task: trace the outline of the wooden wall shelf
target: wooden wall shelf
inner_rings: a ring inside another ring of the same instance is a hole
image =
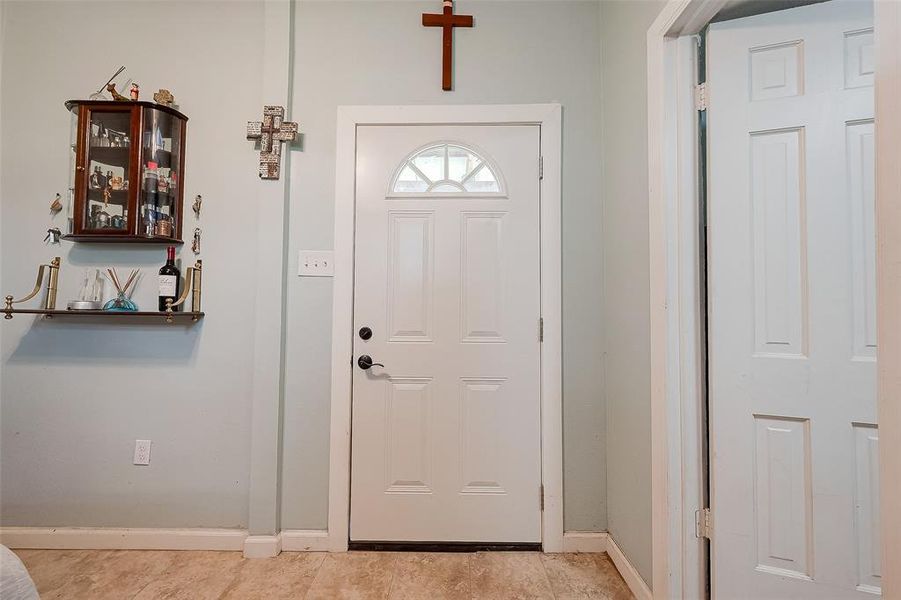
[[[132,322],[143,321],[156,318],[163,323],[179,321],[189,323],[198,321],[205,316],[205,312],[174,312],[170,315],[165,312],[149,311],[138,311],[134,312],[93,310],[58,310],[36,309],[14,309],[10,310],[0,310],[8,320],[15,314],[24,314],[42,315],[48,320],[56,317],[73,318],[97,318],[109,320]],[[172,320],[168,321],[170,316]]]
[[[108,243],[149,244],[183,245],[183,240],[164,237],[154,237],[134,236],[126,234],[119,235],[101,234],[86,234],[68,234],[61,236],[61,239],[69,241],[85,242]]]

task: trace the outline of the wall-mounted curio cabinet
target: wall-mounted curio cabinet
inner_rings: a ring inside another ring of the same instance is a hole
[[[181,243],[182,228],[185,138],[187,117],[174,109],[150,102],[126,101],[86,101],[70,100],[65,105],[72,113],[68,230],[63,238],[68,240],[98,242]]]

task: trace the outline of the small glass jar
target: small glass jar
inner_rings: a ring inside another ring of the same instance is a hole
[[[118,292],[117,296],[104,304],[103,311],[124,312],[134,312],[138,311],[137,305],[123,292]]]

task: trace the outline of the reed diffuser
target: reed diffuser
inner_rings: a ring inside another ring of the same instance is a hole
[[[130,312],[138,311],[138,307],[131,299],[128,291],[130,287],[134,289],[139,270],[132,270],[123,287],[115,269],[111,268],[107,270],[107,276],[117,289],[117,296],[109,301],[103,306],[103,310],[107,311]]]

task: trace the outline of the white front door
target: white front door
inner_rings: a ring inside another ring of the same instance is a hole
[[[714,598],[856,598],[879,593],[880,573],[876,391],[874,180],[873,26],[871,2],[830,2],[716,24],[710,27],[708,50],[709,186],[710,393],[713,536],[712,559]]]
[[[532,543],[541,541],[540,515],[539,210],[539,126],[449,126],[361,126],[357,128],[351,503],[350,540],[357,541]],[[367,367],[365,356],[384,366]]]

